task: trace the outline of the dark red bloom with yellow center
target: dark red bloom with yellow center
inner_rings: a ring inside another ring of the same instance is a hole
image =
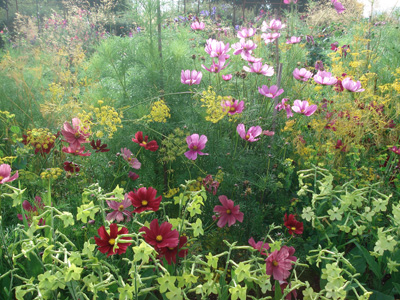
[[[64,161],[64,170],[67,172],[73,173],[81,171],[80,170],[79,165],[76,164],[70,161],[66,161],[65,163]]]
[[[284,225],[288,228],[289,232],[289,234],[293,235],[296,234],[302,234],[303,232],[303,223],[296,220],[294,215],[292,214],[289,215],[289,218],[285,212],[284,222]]]
[[[122,227],[118,232],[118,226],[113,222],[110,226],[110,233],[109,235],[104,226],[102,226],[98,229],[98,233],[101,238],[95,237],[96,244],[99,246],[98,250],[102,253],[107,254],[107,256],[117,254],[121,254],[125,253],[127,249],[132,243],[118,243],[117,246],[118,248],[114,250],[116,239],[118,235],[127,234],[129,229]],[[129,240],[129,237],[123,237],[124,240]]]
[[[165,260],[166,258],[168,264],[170,265],[173,263],[171,262],[176,263],[176,259],[178,255],[181,259],[188,255],[186,254],[188,253],[188,249],[182,249],[180,248],[184,247],[187,242],[187,237],[185,236],[181,236],[179,240],[179,244],[175,247],[174,248],[170,247],[165,247],[161,249],[160,250],[160,258],[165,257]]]
[[[91,147],[92,145],[93,151],[94,149],[96,153],[101,152],[107,152],[111,150],[109,149],[105,149],[107,148],[107,144],[101,144],[101,140],[97,138],[96,143],[93,139],[90,143]]]
[[[147,210],[158,211],[159,209],[160,203],[162,199],[162,196],[155,198],[158,191],[151,187],[147,188],[145,187],[141,187],[136,191],[132,191],[128,193],[128,197],[131,201],[133,206],[137,208],[132,212],[139,213],[140,213]]]
[[[155,247],[156,250],[166,247],[173,248],[177,247],[179,242],[179,234],[177,230],[172,230],[172,224],[165,222],[159,226],[158,219],[154,219],[150,224],[150,228],[143,226],[138,232],[146,232],[143,236],[146,242],[151,245]]]
[[[148,142],[148,138],[147,134],[143,139],[143,133],[142,131],[138,131],[135,135],[135,138],[132,139],[133,142],[137,143],[141,146],[145,148],[147,150],[149,150],[153,152],[157,151],[157,150],[159,147],[156,141],[154,140]]]

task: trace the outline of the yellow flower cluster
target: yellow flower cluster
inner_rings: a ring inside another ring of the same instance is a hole
[[[395,73],[394,74],[396,77],[395,81],[393,82],[392,86],[395,91],[400,94],[400,68],[397,68]]]
[[[47,169],[40,174],[41,179],[53,179],[53,180],[57,179],[61,175],[63,171],[59,168],[51,168]]]
[[[40,128],[38,129],[34,128],[34,129],[27,131],[26,138],[26,143],[27,145],[31,145],[36,148],[39,149],[41,148],[46,150],[47,149],[55,142],[56,138],[56,136],[50,132],[47,128]]]
[[[63,97],[65,93],[65,90],[63,86],[59,83],[54,83],[49,84],[49,90],[51,94],[51,99],[53,102],[56,101],[62,100]]]
[[[161,157],[161,161],[166,163],[169,162],[173,162],[178,157],[184,154],[188,150],[185,138],[190,134],[188,132],[184,132],[181,128],[177,128],[171,133],[161,142],[162,146],[159,151]]]
[[[14,156],[9,156],[5,157],[0,157],[0,164],[7,164],[11,165],[11,163],[18,157]]]
[[[11,114],[10,112],[6,111],[1,111],[0,109],[0,119],[5,120],[3,121],[15,118],[15,114]]]
[[[169,107],[168,107],[163,99],[162,99],[152,104],[151,109],[150,115],[146,117],[149,118],[149,122],[151,122],[166,123],[167,119],[171,117]]]
[[[208,121],[215,123],[219,122],[227,113],[227,111],[221,106],[221,102],[224,101],[229,100],[229,97],[227,97],[217,96],[212,87],[210,85],[208,89],[208,90],[202,92],[202,98],[199,100],[204,103],[201,107],[206,107],[207,116],[204,118]]]
[[[170,198],[177,194],[178,193],[180,189],[178,188],[172,188],[174,189],[169,189],[167,193],[163,193],[163,196],[166,198]]]

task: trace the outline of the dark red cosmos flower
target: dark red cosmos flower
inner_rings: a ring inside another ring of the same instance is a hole
[[[111,255],[118,254],[122,254],[126,252],[127,248],[131,243],[117,243],[118,248],[114,250],[115,243],[115,239],[116,239],[118,235],[127,234],[129,229],[122,227],[118,232],[118,226],[113,222],[110,226],[110,234],[108,234],[104,226],[102,226],[98,229],[98,233],[100,238],[94,236],[96,243],[99,247],[98,250],[102,253],[106,254],[107,252],[107,257]],[[129,240],[129,237],[123,237],[124,240]]]
[[[172,224],[165,222],[159,226],[158,219],[154,219],[150,224],[150,228],[143,226],[138,232],[146,232],[143,236],[146,242],[151,245],[155,247],[156,250],[166,247],[174,248],[178,246],[179,240],[179,234],[177,230],[172,230]]]
[[[128,176],[132,181],[134,181],[138,179],[139,177],[139,175],[131,171],[129,171]]]
[[[81,171],[80,170],[79,165],[76,164],[72,162],[68,161],[67,161],[65,162],[64,163],[64,170],[67,172],[73,173]]]
[[[101,144],[101,140],[97,138],[96,143],[93,139],[90,143],[91,147],[92,145],[93,151],[94,149],[96,153],[101,152],[106,152],[110,151],[110,149],[106,149],[107,145],[108,144]]]
[[[162,199],[162,196],[155,198],[158,191],[151,187],[147,189],[146,187],[142,187],[137,190],[128,193],[128,197],[131,201],[133,206],[137,208],[132,212],[139,213],[140,213],[146,210],[158,211],[159,209],[160,203]]]
[[[159,147],[156,141],[154,140],[148,142],[148,136],[146,135],[143,140],[143,133],[142,131],[138,131],[135,135],[135,138],[132,138],[132,141],[139,144],[139,145],[143,147],[147,150],[149,150],[153,152],[157,151],[158,147]]]
[[[284,224],[289,230],[289,234],[293,235],[294,234],[302,234],[303,232],[303,223],[296,220],[294,215],[292,214],[289,215],[289,218],[285,212],[284,223]]]
[[[161,249],[160,250],[160,258],[165,257],[166,260],[169,265],[173,264],[172,263],[172,262],[176,264],[176,259],[177,255],[181,258],[182,258],[186,257],[188,253],[188,249],[183,249],[181,250],[182,246],[183,248],[187,242],[187,237],[185,236],[181,236],[179,240],[179,244],[175,247],[174,248],[170,247],[165,247]]]

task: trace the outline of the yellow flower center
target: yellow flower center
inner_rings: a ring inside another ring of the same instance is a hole
[[[235,111],[235,107],[231,106],[230,109],[231,112]]]
[[[175,248],[168,247],[169,250],[173,250]]]
[[[156,241],[161,242],[163,239],[164,238],[160,235],[157,235],[156,237]]]
[[[80,136],[80,133],[78,132],[77,132],[73,135],[77,138],[81,137]]]
[[[227,214],[231,214],[231,210],[229,208],[226,212]]]
[[[110,239],[109,242],[110,245],[114,245],[115,243],[115,239]]]
[[[248,135],[246,135],[245,138],[248,139],[251,137]]]
[[[145,145],[148,143],[144,141],[143,140],[142,144]]]
[[[296,227],[291,227],[291,230],[294,231],[296,230]]]
[[[141,206],[147,206],[148,202],[147,200],[142,200],[141,204],[143,205]]]
[[[133,159],[130,157],[126,160],[131,161]]]
[[[0,180],[3,180],[5,178],[2,176],[0,176]]]
[[[122,205],[120,205],[118,209],[118,210],[122,212],[123,210],[124,212],[124,206]]]
[[[193,150],[197,150],[199,148],[197,146],[193,146]]]
[[[34,213],[34,216],[38,216],[39,215],[37,211],[34,211],[33,215]]]
[[[274,259],[272,263],[275,267],[278,266],[278,262],[275,260]]]

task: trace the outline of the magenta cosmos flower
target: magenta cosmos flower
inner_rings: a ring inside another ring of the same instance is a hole
[[[258,141],[260,139],[256,139],[257,136],[261,135],[262,131],[262,129],[260,126],[250,127],[248,131],[246,132],[244,124],[238,124],[237,128],[237,132],[238,132],[241,138],[247,141],[252,142]]]
[[[284,109],[285,109],[287,113],[287,118],[293,117],[293,113],[291,109],[291,105],[290,104],[286,104],[287,100],[288,101],[290,100],[286,98],[283,98],[281,102],[274,108],[280,111]]]
[[[81,121],[77,118],[73,118],[72,121],[72,126],[69,122],[65,122],[61,131],[61,132],[64,137],[66,142],[69,143],[71,148],[74,149],[80,148],[81,144],[89,142],[88,139],[89,133],[88,133],[86,128],[81,128]]]
[[[286,44],[296,44],[301,42],[301,37],[292,36],[290,39],[287,39]]]
[[[275,41],[276,39],[280,37],[280,33],[263,33],[261,36],[261,38],[263,38],[265,42],[265,44],[271,43]]]
[[[222,41],[218,41],[214,39],[208,39],[205,47],[205,51],[211,56],[209,57],[218,57],[219,61],[224,61],[230,57],[227,53],[229,52],[230,48],[228,43],[225,45]]]
[[[324,85],[332,85],[336,84],[337,80],[335,77],[333,77],[331,73],[326,71],[318,71],[317,74],[314,75],[314,81],[319,84]]]
[[[239,100],[231,99],[232,100],[227,100],[221,103],[222,107],[227,108],[229,114],[232,115],[238,113],[242,113],[242,112],[244,108],[244,101],[240,101],[239,103]]]
[[[222,206],[215,206],[214,208],[214,212],[215,212],[219,215],[219,219],[217,225],[221,228],[225,226],[228,222],[228,227],[229,227],[236,223],[236,221],[243,222],[243,218],[244,214],[243,213],[239,211],[240,207],[240,205],[234,206],[234,202],[233,201],[228,199],[225,195],[221,195],[220,197],[219,195],[219,201],[221,202]]]
[[[297,258],[293,256],[295,249],[292,247],[283,246],[279,251],[277,250],[271,253],[266,260],[266,274],[273,276],[275,280],[282,281],[289,277],[290,273],[289,271],[292,269],[292,262],[296,262]]]
[[[366,90],[364,89],[363,88],[362,90],[360,81],[355,82],[349,77],[347,77],[343,79],[341,83],[343,87],[344,88],[349,91],[352,92],[362,92]]]
[[[186,84],[187,84],[190,86],[194,84],[200,84],[202,78],[202,74],[200,71],[192,70],[193,71],[187,70],[182,70],[181,73],[181,83]]]
[[[91,152],[83,152],[85,151],[85,147],[79,144],[77,148],[75,147],[71,147],[71,145],[67,147],[63,147],[62,150],[62,152],[71,154],[79,156],[90,156],[91,154]]]
[[[125,148],[121,148],[121,154],[123,158],[132,168],[136,169],[140,169],[141,165],[141,163],[137,160],[139,159],[134,158],[134,157],[132,153],[129,149]]]
[[[297,113],[303,114],[307,116],[311,116],[317,109],[317,105],[309,105],[308,101],[304,100],[304,101],[299,100],[295,100],[294,103],[293,107],[292,105],[292,110]]]
[[[312,72],[311,72],[304,68],[301,68],[300,70],[297,68],[295,68],[294,72],[293,70],[293,75],[295,79],[300,80],[305,82],[307,81],[313,76]]]
[[[346,10],[342,4],[342,3],[336,0],[331,0],[331,1],[334,6],[334,7],[338,14],[340,14],[344,12]]]
[[[269,88],[268,86],[264,85],[263,84],[261,88],[259,87],[258,89],[259,93],[265,96],[270,98],[274,98],[282,94],[284,91],[283,89],[279,89],[278,91],[278,86],[274,85],[273,85]]]
[[[263,65],[261,61],[260,62],[256,62],[252,64],[249,64],[250,68],[246,66],[243,66],[243,68],[246,72],[250,72],[264,75],[265,76],[273,76],[274,72],[274,68],[267,65]]]
[[[109,207],[114,210],[112,212],[107,214],[106,219],[112,223],[115,219],[118,223],[124,221],[124,214],[126,217],[126,221],[129,222],[131,218],[132,212],[133,211],[125,210],[132,205],[132,204],[128,196],[128,194],[125,194],[124,199],[122,202],[107,200],[106,201]]]
[[[200,151],[205,148],[205,145],[207,141],[207,138],[204,134],[199,137],[200,136],[196,133],[189,136],[187,136],[186,141],[190,150],[184,153],[187,158],[191,160],[195,160],[197,159],[197,155],[208,155],[208,153],[204,153]]]
[[[256,31],[256,29],[252,28],[243,28],[242,30],[238,31],[237,36],[239,38],[243,39],[251,37],[255,35]]]
[[[162,195],[156,198],[157,190],[151,187],[147,188],[145,187],[141,187],[136,191],[132,191],[127,194],[127,197],[130,199],[131,203],[135,208],[136,209],[132,212],[139,213],[148,210],[154,211],[158,211],[159,209],[160,203],[162,199]]]
[[[274,19],[270,21],[269,26],[266,21],[263,21],[261,30],[264,32],[268,30],[268,29],[270,30],[277,31],[282,29],[286,27],[285,26],[280,20]]]
[[[114,250],[115,245],[115,241],[118,235],[128,234],[128,228],[122,227],[118,232],[118,225],[113,222],[110,226],[110,233],[107,232],[104,226],[102,226],[98,229],[98,233],[101,238],[94,237],[96,243],[99,247],[98,250],[102,253],[106,254],[107,252],[107,257],[111,255],[117,254],[121,254],[125,253],[128,247],[132,243],[118,243],[116,249]],[[120,238],[126,240],[131,240],[127,237]]]
[[[298,0],[284,0],[284,2],[283,0],[284,4],[296,3],[294,4],[296,4]]]
[[[267,255],[266,251],[270,248],[269,244],[267,243],[262,242],[264,241],[258,241],[257,244],[252,236],[248,241],[249,245],[253,247],[255,249],[259,251],[261,255]]]
[[[143,226],[138,232],[146,232],[143,236],[146,242],[151,245],[155,247],[156,250],[158,250],[165,247],[174,248],[179,245],[179,234],[177,230],[172,230],[172,224],[165,222],[159,226],[158,219],[154,219],[150,224],[150,228]]]
[[[232,79],[232,74],[228,74],[226,75],[222,75],[222,79],[225,81],[228,81]]]
[[[225,62],[225,60],[219,60],[218,63],[215,63],[215,61],[213,58],[212,65],[211,64],[210,68],[208,68],[204,65],[203,64],[201,65],[203,68],[211,73],[218,73],[224,69],[229,65],[229,61],[228,64],[224,66]]]
[[[240,42],[233,44],[232,47],[236,50],[232,53],[235,55],[239,55],[239,53],[242,57],[251,56],[252,52],[257,46],[254,42],[250,40],[240,39]]]
[[[3,164],[1,165],[0,166],[0,184],[3,184],[7,182],[11,182],[15,180],[19,177],[18,170],[12,177],[11,174],[11,166],[7,164]]]
[[[29,226],[32,222],[32,218],[39,215],[44,212],[44,205],[42,201],[41,197],[37,196],[35,198],[35,204],[36,205],[32,206],[31,203],[26,200],[24,201],[23,202],[22,206],[25,211],[25,217],[27,221]],[[45,222],[43,218],[41,218],[38,223],[39,226],[45,224]],[[18,219],[22,221],[23,219],[23,215],[21,214],[17,214]]]
[[[205,25],[203,22],[199,22],[197,21],[191,24],[191,28],[194,30],[204,30],[205,26]]]

